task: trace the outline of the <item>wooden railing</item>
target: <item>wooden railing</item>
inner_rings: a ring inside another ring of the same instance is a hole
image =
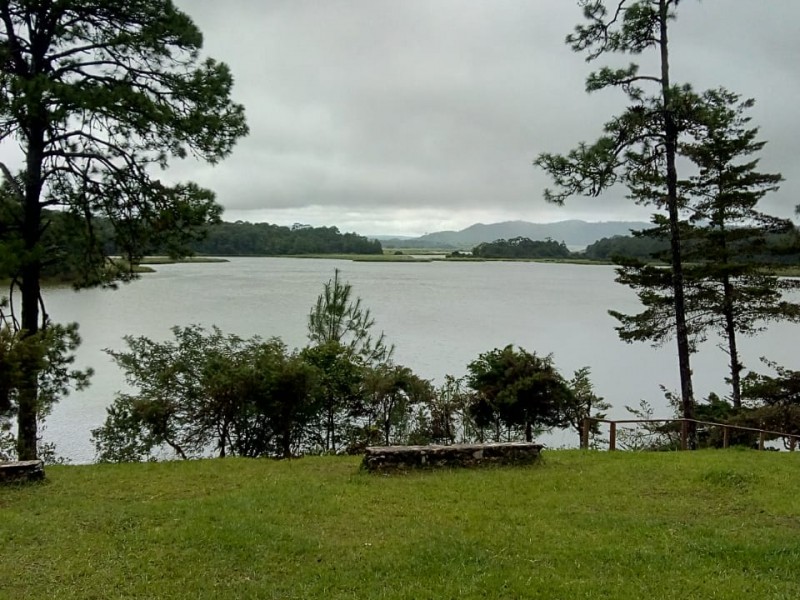
[[[723,428],[723,448],[729,447],[731,430],[744,431],[759,434],[758,450],[764,450],[767,436],[775,437],[788,438],[790,451],[795,451],[800,435],[791,434],[761,429],[690,419],[650,419],[628,420],[614,420],[595,418],[584,418],[581,436],[581,448],[588,449],[592,423],[609,423],[609,451],[616,450],[617,424],[677,423],[681,423],[680,434],[680,450],[688,450],[689,428],[689,423]]]

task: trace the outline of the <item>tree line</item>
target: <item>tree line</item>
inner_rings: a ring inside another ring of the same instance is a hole
[[[282,226],[266,223],[253,223],[242,221],[223,222],[208,226],[203,239],[195,241],[189,246],[192,251],[199,254],[217,256],[273,256],[315,254],[383,254],[381,242],[353,233],[341,233],[337,227],[314,227],[297,224],[292,227]]]
[[[669,243],[663,235],[657,235],[653,232],[638,232],[627,236],[620,235],[601,239],[587,246],[583,252],[574,254],[591,260],[608,261],[619,259],[634,259],[669,264]],[[771,267],[787,266],[800,264],[800,250],[797,245],[797,231],[791,231],[790,233],[776,234],[768,234],[764,237],[762,246],[755,251],[751,250],[737,254],[737,259],[749,263]]]

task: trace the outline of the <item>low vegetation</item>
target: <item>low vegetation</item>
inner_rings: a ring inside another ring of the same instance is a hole
[[[314,258],[344,260],[350,260],[356,262],[411,262],[428,263],[433,261],[434,257],[429,257],[421,258],[405,254],[384,253],[382,254],[353,254],[334,253],[330,254],[307,254],[294,256],[297,258]]]
[[[212,456],[283,457],[311,454],[359,453],[368,445],[414,444],[526,440],[546,428],[571,426],[578,429],[585,416],[599,416],[609,406],[593,393],[588,367],[579,372],[568,382],[555,367],[552,356],[541,357],[510,345],[484,353],[468,365],[466,379],[446,378],[440,389],[393,361],[394,347],[373,331],[374,319],[348,283],[341,281],[337,269],[308,315],[308,347],[290,352],[279,339],[244,338],[195,325],[173,328],[173,341],[158,342],[145,337],[126,337],[126,351],[108,351],[119,367],[123,369],[130,392],[117,394],[103,425],[92,432],[98,459],[104,462],[134,462],[166,457],[187,459]]]
[[[414,599],[423,598],[645,598],[794,599],[800,586],[797,499],[799,455],[730,450],[687,453],[589,453],[577,451],[545,451],[542,464],[534,467],[419,472],[401,476],[373,476],[360,472],[356,457],[316,457],[280,462],[233,458],[156,464],[49,467],[45,484],[0,488],[0,595],[10,598],[200,598],[239,597],[315,599],[360,598]]]

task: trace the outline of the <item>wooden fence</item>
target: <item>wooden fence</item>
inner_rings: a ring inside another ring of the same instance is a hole
[[[689,419],[660,419],[638,420],[613,420],[594,418],[584,418],[581,436],[581,448],[588,449],[590,432],[592,423],[609,423],[609,451],[616,450],[617,424],[677,423],[681,423],[680,434],[680,450],[688,450],[689,423],[708,426],[723,428],[723,447],[728,448],[731,430],[744,431],[759,434],[758,450],[764,450],[767,436],[789,438],[789,451],[794,451],[800,436],[783,432],[778,432],[760,429]]]

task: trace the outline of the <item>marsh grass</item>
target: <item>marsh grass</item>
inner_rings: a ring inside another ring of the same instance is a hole
[[[407,475],[377,476],[360,472],[358,459],[330,457],[282,461],[231,459],[155,464],[48,467],[44,484],[0,488],[0,598],[657,598],[797,598],[800,587],[800,491],[798,454],[730,450],[687,453],[589,453],[577,451],[545,451],[543,463],[535,467],[415,472]]]
[[[289,258],[308,258],[323,259],[350,260],[354,262],[401,262],[406,263],[410,262],[423,263],[427,263],[432,262],[433,258],[420,258],[404,254],[403,255],[385,254],[306,254],[302,255],[293,255]]]
[[[199,256],[194,255],[180,258],[174,258],[167,256],[147,256],[142,258],[139,265],[160,265],[171,264],[194,263],[222,263],[229,262],[229,259],[221,257]]]

